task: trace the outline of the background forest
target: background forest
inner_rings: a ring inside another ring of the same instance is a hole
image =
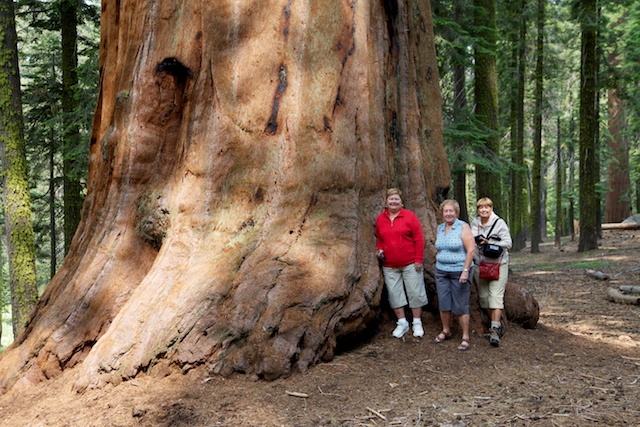
[[[448,196],[460,201],[463,219],[473,216],[476,197],[489,196],[495,201],[497,213],[509,221],[517,250],[529,243],[534,253],[543,239],[582,232],[580,250],[594,249],[598,243],[583,231],[603,222],[619,222],[640,210],[640,144],[638,140],[640,93],[640,1],[578,1],[470,0],[436,1],[432,1],[442,94],[446,144],[452,173],[452,186]],[[80,218],[86,182],[89,136],[98,88],[99,3],[64,0],[50,1],[27,0],[14,2],[24,127],[24,151],[34,240],[26,246],[35,250],[33,286],[41,293],[62,262]],[[10,315],[16,298],[9,265],[10,233],[5,224],[5,211],[10,208],[4,202],[0,217],[3,230],[0,246],[2,301],[2,347],[8,345],[21,324]],[[573,225],[579,220],[580,231]]]

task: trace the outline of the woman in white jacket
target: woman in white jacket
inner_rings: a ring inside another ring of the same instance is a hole
[[[504,295],[508,278],[508,272],[509,250],[512,246],[512,240],[508,226],[505,221],[493,212],[493,201],[485,196],[477,201],[477,210],[478,216],[471,224],[471,228],[477,247],[474,257],[475,268],[474,269],[474,277],[477,284],[481,308],[486,309],[491,321],[488,337],[492,346],[499,347],[500,340],[504,334],[504,330],[501,324],[501,318],[504,307]],[[498,280],[483,279],[479,277],[479,266],[481,261],[500,262],[500,271]],[[502,247],[502,254],[496,259],[491,259],[486,257],[483,250],[488,244]]]

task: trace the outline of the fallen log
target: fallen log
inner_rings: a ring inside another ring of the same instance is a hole
[[[626,285],[621,285],[623,286],[619,286],[619,290],[623,292],[621,293],[628,294],[634,294],[632,293],[640,294],[640,286]]]
[[[588,269],[584,272],[589,276],[590,276],[599,280],[607,280],[610,278],[607,274],[600,271],[593,270],[589,269]]]
[[[618,289],[612,288],[608,288],[607,295],[608,299],[614,302],[623,304],[640,305],[640,295],[629,295],[625,294]]]
[[[626,222],[621,222],[623,223],[608,223],[602,224],[602,230],[636,230],[640,229],[640,223],[630,222],[624,223]]]
[[[632,272],[639,271],[640,269],[640,267],[635,267],[635,268],[617,273],[613,276],[613,279],[615,279],[621,275],[624,274]]]

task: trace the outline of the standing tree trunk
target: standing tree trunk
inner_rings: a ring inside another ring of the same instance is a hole
[[[62,47],[62,81],[63,139],[63,180],[64,240],[65,254],[69,250],[73,236],[80,222],[83,200],[80,178],[84,166],[79,166],[77,159],[78,147],[80,143],[80,136],[79,129],[75,115],[78,104],[75,87],[78,83],[77,66],[77,20],[78,0],[61,0],[59,6]]]
[[[0,152],[2,169],[5,222],[9,268],[9,275],[14,337],[23,329],[28,316],[37,303],[38,296],[36,279],[34,234],[31,218],[31,204],[28,185],[21,98],[14,10],[12,0],[0,0],[0,29],[2,30],[0,60]]]
[[[487,159],[488,165],[476,164],[476,198],[490,197],[494,204],[494,209],[498,214],[502,214],[501,177],[491,165],[493,159],[499,159],[500,140],[498,132],[498,95],[496,61],[496,21],[495,0],[475,0],[476,10],[476,26],[481,45],[475,52],[475,68],[474,87],[476,104],[475,111],[479,121],[483,124],[486,130],[484,149],[483,153]]]
[[[596,188],[599,180],[598,171],[598,160],[596,146],[597,124],[596,97],[596,68],[597,59],[596,55],[597,43],[597,0],[581,0],[580,9],[580,18],[582,34],[581,43],[582,47],[581,60],[580,107],[580,143],[579,147],[580,179],[579,183],[580,233],[577,251],[582,252],[597,248],[598,198]]]
[[[529,200],[526,182],[526,167],[524,157],[524,119],[526,52],[526,31],[527,27],[526,12],[527,6],[525,0],[519,0],[517,9],[519,13],[517,38],[514,42],[514,48],[516,57],[517,71],[514,81],[514,95],[512,103],[511,152],[511,161],[521,169],[512,170],[511,179],[511,193],[512,203],[509,212],[510,224],[509,224],[513,242],[512,250],[516,251],[526,248],[526,242],[528,201]]]
[[[610,116],[608,123],[609,133],[609,149],[612,154],[612,159],[608,169],[608,190],[605,205],[605,222],[609,223],[620,222],[629,217],[631,213],[631,187],[629,157],[629,140],[625,134],[626,122],[626,102],[620,98],[616,89],[609,89],[608,94],[608,101]]]
[[[544,80],[543,76],[544,70],[544,44],[545,0],[537,0],[537,15],[536,19],[537,25],[536,57],[535,80],[535,93],[533,145],[534,158],[532,168],[531,241],[531,253],[540,253],[539,245],[542,241],[542,232],[544,215],[543,190],[542,155],[542,131],[543,89]]]
[[[458,124],[463,121],[468,121],[467,112],[466,73],[466,46],[457,46],[461,43],[456,44],[456,61],[453,66],[454,116],[454,122]],[[456,158],[453,162],[453,166],[452,170],[453,180],[454,199],[457,200],[460,206],[460,213],[459,217],[463,220],[469,222],[469,210],[467,204],[467,164],[464,158],[463,152],[466,142],[463,137],[458,137],[454,143],[455,147]],[[464,23],[465,6],[463,0],[456,0],[453,6],[453,21],[459,23]]]
[[[605,223],[621,222],[631,215],[631,186],[629,156],[629,140],[626,134],[626,109],[627,101],[620,98],[618,83],[614,77],[614,86],[608,90],[608,98],[609,118],[608,123],[609,135],[608,139],[609,151],[613,154],[608,170],[608,191],[606,195],[605,210]],[[619,67],[621,62],[616,51],[609,54],[608,61],[612,68]],[[616,26],[624,22],[624,17],[617,22]]]
[[[576,163],[575,154],[575,121],[572,115],[569,122],[569,134],[567,146],[568,167],[567,176],[568,174],[567,184],[569,189],[568,194],[569,203],[568,212],[568,225],[572,243],[575,240],[576,232],[580,231],[575,229],[574,222],[576,217],[575,210],[575,167]]]
[[[557,130],[556,153],[556,210],[555,233],[555,246],[559,248],[562,244],[561,239],[562,238],[563,224],[562,204],[563,198],[563,170],[564,166],[563,162],[561,138],[561,120],[559,116],[557,119]]]
[[[427,243],[435,241],[436,199],[447,192],[450,177],[442,139],[440,94],[429,1],[390,0],[369,2],[268,0],[263,2],[125,0],[102,2],[100,94],[91,137],[88,189],[82,220],[65,261],[47,289],[27,329],[0,358],[2,389],[10,387],[22,378],[37,382],[76,365],[78,389],[119,382],[143,372],[159,376],[174,368],[185,370],[200,367],[216,374],[251,373],[269,380],[332,358],[339,340],[359,334],[378,314],[383,282],[375,253],[374,220],[383,208],[386,187],[401,187],[405,204],[421,218]],[[432,280],[434,249],[430,243],[425,250],[427,280]]]

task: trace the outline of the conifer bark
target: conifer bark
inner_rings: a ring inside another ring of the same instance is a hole
[[[23,329],[28,316],[37,303],[38,296],[36,279],[34,234],[31,219],[32,214],[28,184],[19,75],[13,0],[0,0],[0,29],[2,35],[0,49],[0,152],[2,169],[3,195],[9,266],[9,276],[14,337]]]
[[[485,197],[490,197],[494,204],[495,211],[499,214],[504,215],[501,191],[501,179],[496,167],[491,165],[493,159],[499,158],[500,152],[500,140],[498,132],[498,95],[496,57],[497,44],[496,39],[496,0],[475,0],[476,12],[475,20],[481,46],[475,50],[475,74],[474,78],[475,106],[475,113],[479,121],[484,125],[486,132],[484,136],[485,143],[480,153],[488,160],[485,164],[476,164],[476,194],[478,198]]]
[[[597,89],[597,59],[596,55],[597,43],[597,0],[581,0],[580,4],[581,40],[581,71],[580,94],[580,116],[579,171],[580,175],[579,196],[580,218],[580,234],[578,246],[578,251],[582,252],[597,248],[597,230],[599,205],[596,186],[600,176],[597,174],[599,161],[596,141],[597,129],[596,93]]]

